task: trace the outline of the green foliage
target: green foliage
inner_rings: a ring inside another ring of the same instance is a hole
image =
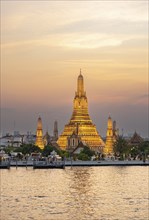
[[[149,141],[145,141],[141,143],[138,147],[138,148],[141,153],[145,153],[143,154],[149,155]]]
[[[141,143],[140,144],[135,146],[131,146],[131,152],[130,150],[131,156],[135,159],[138,155],[139,158],[144,160],[146,157],[147,156],[149,155],[149,141],[145,141]]]
[[[18,148],[21,150],[19,151],[23,153],[21,154],[27,155],[25,154],[30,154],[34,152],[38,153],[42,151],[41,150],[39,147],[32,144],[24,144],[20,146],[22,147]]]
[[[86,146],[85,145],[83,149],[78,156],[79,161],[80,160],[85,160],[83,161],[90,160],[93,155],[95,155],[95,152],[90,149],[90,148]]]
[[[134,160],[137,156],[138,155],[140,154],[140,150],[139,150],[138,146],[130,146],[130,150],[131,158],[132,156]]]
[[[49,154],[53,151],[57,152],[58,155],[60,155],[60,152],[56,147],[48,145],[47,146],[46,145],[42,151],[42,155],[45,156],[51,155]]]
[[[90,157],[96,154],[95,153],[95,152],[90,149],[89,147],[85,146],[84,146],[83,150],[80,152],[83,153],[89,156]]]
[[[70,153],[66,151],[61,151],[60,156],[64,158],[66,157],[67,159],[70,155],[68,154]]]
[[[128,156],[126,155],[131,155],[131,157],[135,159],[137,157],[141,159],[139,160],[145,160],[145,157],[149,155],[149,141],[145,141],[141,143],[138,145],[139,144],[133,145],[129,145],[126,140],[122,137],[119,137],[115,144],[114,143],[114,148],[113,148],[115,155],[120,157],[120,160],[126,159],[124,158],[124,154],[126,158]]]
[[[49,154],[53,151],[54,151],[60,156],[63,158],[68,158],[69,156],[69,152],[63,150],[57,149],[57,148],[53,146],[47,145],[47,147],[46,145],[42,151],[42,155],[45,156],[51,155]]]
[[[116,156],[120,156],[121,160],[125,159],[123,157],[124,153],[125,155],[129,154],[130,147],[129,146],[126,140],[121,136],[119,136],[119,137],[115,143],[113,149],[114,152]]]
[[[84,161],[90,160],[90,157],[86,154],[82,152],[78,155],[78,159]]]
[[[5,153],[10,154],[10,152],[13,152],[15,148],[13,146],[9,146],[4,149]]]

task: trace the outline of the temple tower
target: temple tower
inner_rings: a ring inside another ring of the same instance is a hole
[[[113,139],[115,143],[117,139],[117,138],[119,134],[119,130],[116,125],[116,121],[113,121]]]
[[[42,149],[44,148],[43,136],[42,123],[41,117],[39,116],[37,124],[36,136],[36,140],[35,145]]]
[[[56,120],[54,123],[54,127],[53,134],[54,140],[57,140],[58,138],[58,124]]]
[[[50,144],[51,139],[49,134],[48,131],[47,131],[43,138],[43,139],[44,146],[48,146],[46,145]]]
[[[81,141],[88,145],[88,146],[94,150],[97,150],[105,145],[103,141],[99,135],[97,131],[96,126],[93,124],[88,112],[88,103],[86,95],[86,93],[84,90],[84,81],[83,76],[80,69],[80,73],[77,80],[77,91],[75,92],[75,96],[73,102],[73,112],[70,120],[68,124],[65,125],[63,133],[60,136],[57,142],[61,149],[65,150],[67,146],[67,142],[68,138],[72,135],[74,131],[78,130],[78,135]]]
[[[106,144],[104,150],[104,152],[105,154],[109,154],[113,153],[113,125],[111,117],[109,116],[107,124],[107,129],[106,140]]]
[[[107,129],[106,140],[106,144],[104,149],[104,153],[107,154],[112,154],[113,152],[113,147],[114,143],[116,140],[117,135],[116,132],[117,131],[116,128],[116,121],[112,122],[112,120],[110,116],[109,116],[107,124]]]

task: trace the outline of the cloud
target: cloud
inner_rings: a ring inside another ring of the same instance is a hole
[[[36,120],[35,116],[42,112],[44,116],[49,109],[49,113],[46,118],[49,123],[58,116],[62,129],[71,114],[74,92],[76,89],[76,80],[79,68],[83,69],[85,81],[85,86],[90,106],[96,113],[95,121],[99,122],[97,117],[106,118],[106,122],[99,126],[99,130],[106,127],[107,119],[109,111],[113,113],[114,117],[120,119],[122,124],[133,126],[133,121],[140,120],[136,128],[139,128],[141,120],[142,126],[142,131],[146,132],[143,124],[146,120],[145,114],[146,110],[147,97],[145,96],[147,85],[148,33],[148,14],[147,1],[62,1],[58,2],[50,1],[2,1],[2,54],[2,105],[16,108],[20,113],[15,112],[3,111],[4,119],[3,123],[8,131],[12,126],[10,122],[17,119],[18,128],[26,129],[31,128],[34,132],[36,128]],[[9,123],[5,126],[5,119]],[[134,112],[136,112],[136,116],[134,118]]]
[[[49,29],[49,33],[61,33],[59,34],[68,33],[87,33],[91,34],[97,33],[102,35],[103,34],[117,34],[121,36],[122,35],[137,35],[142,36],[147,35],[148,31],[148,21],[129,21],[118,19],[107,19],[103,18],[105,19],[85,19],[73,22],[71,22],[68,24],[61,25],[57,26],[52,30],[53,29]]]
[[[140,105],[148,107],[149,101],[149,94],[142,94],[144,95],[139,95],[134,98],[132,103],[134,104],[132,105]]]
[[[147,36],[148,26],[147,12],[144,5],[140,2],[131,3],[107,2],[96,2],[86,2],[86,7],[84,7],[84,3],[80,2],[66,2],[60,5],[52,2],[45,2],[41,4],[39,2],[34,5],[34,3],[25,2],[21,3],[20,2],[10,3],[9,4],[5,3],[2,4],[2,43],[8,46],[26,44],[37,44],[41,45],[45,44],[47,45],[56,44],[59,46],[64,46],[78,48],[94,48],[102,46],[117,45],[121,44],[125,40],[138,37]],[[141,16],[137,15],[141,12]]]

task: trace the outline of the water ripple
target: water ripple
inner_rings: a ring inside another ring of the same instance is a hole
[[[130,219],[137,220],[149,220],[148,204],[149,200],[147,196],[149,191],[148,186],[148,167],[127,167],[123,168],[117,167],[74,167],[72,168],[67,168],[64,170],[36,170],[22,168],[6,170],[1,170],[1,220],[17,220],[15,219],[24,220],[74,220],[126,220]]]

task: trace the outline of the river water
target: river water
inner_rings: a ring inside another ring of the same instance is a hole
[[[1,220],[80,220],[149,220],[149,179],[148,181],[149,173],[149,167],[141,167],[74,167],[73,168],[67,167],[64,169],[34,170],[31,168],[12,168],[9,170],[1,170],[1,213]]]

